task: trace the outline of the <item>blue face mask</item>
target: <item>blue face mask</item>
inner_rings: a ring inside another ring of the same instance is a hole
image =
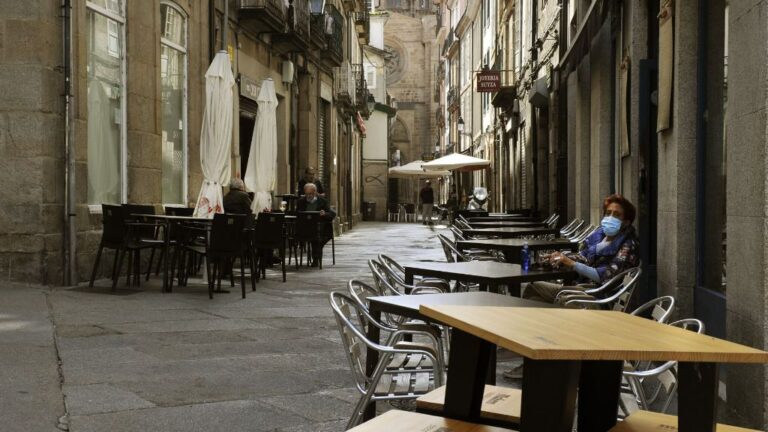
[[[601,226],[605,235],[612,237],[619,233],[622,226],[622,221],[616,217],[610,216],[605,216],[601,222]]]

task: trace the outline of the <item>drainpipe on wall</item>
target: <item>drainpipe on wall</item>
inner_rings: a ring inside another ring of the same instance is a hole
[[[62,33],[63,39],[62,51],[64,74],[64,86],[65,148],[65,209],[64,220],[65,230],[63,238],[65,259],[64,286],[70,286],[76,284],[78,280],[76,262],[76,203],[75,170],[74,126],[73,115],[72,67],[73,61],[72,26],[72,13],[71,0],[61,0]]]

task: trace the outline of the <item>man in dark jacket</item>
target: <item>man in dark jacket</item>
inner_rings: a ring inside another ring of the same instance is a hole
[[[245,186],[242,180],[238,178],[233,178],[230,183],[230,189],[223,199],[224,210],[226,213],[245,214],[251,214],[251,200],[248,194],[245,190]]]
[[[432,224],[431,219],[434,202],[434,192],[431,186],[431,181],[427,179],[425,186],[421,189],[420,194],[420,198],[422,205],[421,209],[422,217],[422,222],[426,225],[427,223]]]
[[[317,193],[321,198],[326,196],[324,188],[320,180],[315,178],[316,174],[314,167],[307,167],[304,172],[304,177],[298,180],[298,185],[297,194],[300,195],[303,193],[306,184],[311,183],[315,185]]]
[[[314,267],[318,265],[319,260],[322,255],[322,248],[327,241],[331,239],[333,235],[331,222],[336,217],[336,213],[331,209],[327,201],[324,197],[318,196],[317,187],[312,183],[306,183],[304,186],[304,196],[297,201],[297,212],[314,211],[318,211],[320,216],[321,222],[318,228],[320,232],[320,239],[311,243],[313,259],[312,266]]]

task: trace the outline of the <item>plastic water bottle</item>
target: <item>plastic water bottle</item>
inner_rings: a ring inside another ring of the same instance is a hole
[[[522,247],[521,254],[521,267],[523,272],[527,272],[529,270],[530,264],[530,254],[529,247],[527,242],[524,242],[523,249]]]

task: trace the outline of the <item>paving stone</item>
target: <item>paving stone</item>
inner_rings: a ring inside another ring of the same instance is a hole
[[[64,392],[66,396],[66,401],[69,414],[73,416],[122,411],[154,407],[154,404],[141,398],[135,394],[131,392],[112,385],[100,384],[95,385],[77,386],[64,386]]]

